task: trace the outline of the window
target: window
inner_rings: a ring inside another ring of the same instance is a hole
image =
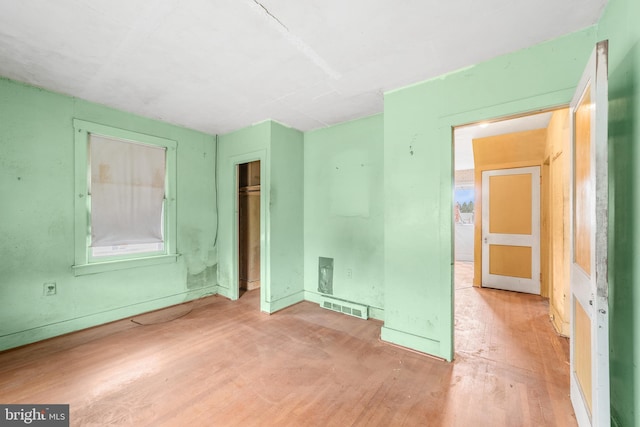
[[[75,119],[74,123],[76,160],[76,197],[75,274],[87,274],[121,268],[175,261],[176,207],[175,201],[176,141],[110,127]]]

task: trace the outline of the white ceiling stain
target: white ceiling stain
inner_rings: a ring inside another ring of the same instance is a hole
[[[598,21],[607,0],[403,0],[311,0],[301,1],[267,0],[0,0],[0,76],[209,133],[226,133],[270,118],[304,131],[383,112],[383,92],[435,77],[584,28]]]

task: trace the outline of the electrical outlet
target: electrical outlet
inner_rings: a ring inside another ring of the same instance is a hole
[[[55,282],[49,282],[43,284],[43,291],[45,296],[51,296],[56,295],[57,291],[57,287]]]
[[[346,274],[348,279],[351,279],[353,276],[353,272],[351,268],[349,268],[348,270],[347,268]]]

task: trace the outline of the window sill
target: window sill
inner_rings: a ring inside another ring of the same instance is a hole
[[[91,264],[76,265],[72,266],[75,276],[93,274],[110,271],[114,271],[128,268],[143,267],[162,264],[175,263],[178,256],[178,254],[173,254],[171,255],[163,255],[141,258],[89,263]]]

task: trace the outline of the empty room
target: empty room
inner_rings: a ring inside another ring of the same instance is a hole
[[[383,0],[347,2],[221,1],[84,1],[0,0],[0,398],[0,425],[253,426],[634,426],[640,424],[640,225],[640,176],[636,171],[640,156],[640,5],[637,0],[392,2]]]

